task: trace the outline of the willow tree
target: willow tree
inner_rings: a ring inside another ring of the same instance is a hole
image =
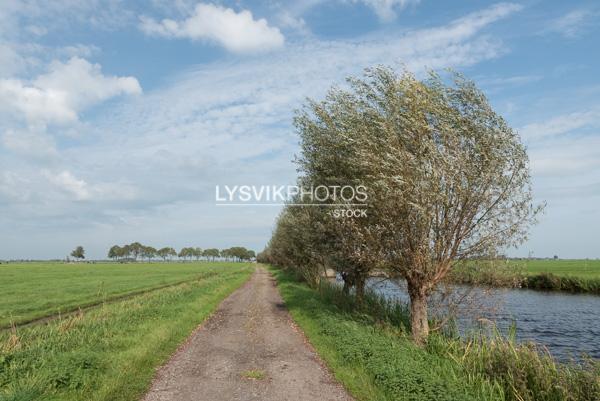
[[[326,244],[323,257],[328,265],[340,273],[344,281],[344,292],[349,292],[349,287],[354,287],[357,303],[362,304],[366,281],[373,269],[380,267],[384,260],[379,243],[378,227],[369,215],[358,218],[335,218],[329,213],[322,212],[334,204],[336,209],[352,209],[354,204],[364,202],[351,196],[345,199],[342,195],[342,187],[356,190],[360,187],[368,188],[368,172],[365,165],[357,162],[362,150],[356,146],[356,139],[363,134],[363,126],[364,119],[356,102],[350,93],[333,89],[323,102],[309,101],[305,107],[297,113],[294,124],[300,137],[301,152],[295,161],[299,167],[300,176],[298,181],[302,187],[315,188],[321,186],[340,189],[339,193],[330,192],[329,197],[322,200],[313,200],[313,203],[322,203],[324,209],[318,214],[320,226],[319,243]]]
[[[364,78],[349,79],[350,90],[333,88],[324,102],[310,102],[301,115],[299,127],[303,144],[301,160],[307,171],[320,179],[328,175],[345,180],[354,177],[369,186],[368,219],[354,221],[360,233],[368,229],[377,236],[371,239],[373,253],[383,258],[388,269],[394,274],[405,278],[411,302],[411,328],[415,341],[422,342],[429,333],[427,302],[430,295],[457,262],[467,259],[493,256],[498,250],[518,245],[526,239],[527,231],[541,208],[533,205],[527,154],[518,134],[494,111],[481,91],[471,82],[454,73],[449,83],[432,73],[424,80],[419,80],[409,73],[397,74],[389,68],[381,67],[366,71]]]

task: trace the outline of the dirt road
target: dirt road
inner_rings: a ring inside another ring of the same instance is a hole
[[[295,327],[277,290],[275,280],[265,269],[259,267],[250,280],[222,303],[214,315],[197,330],[164,367],[159,370],[152,386],[144,401],[173,401],[204,400],[208,401],[251,400],[280,401],[285,400],[325,401],[330,400],[352,400],[341,386],[334,380],[300,332]]]

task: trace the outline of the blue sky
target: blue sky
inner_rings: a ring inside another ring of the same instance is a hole
[[[522,136],[529,149],[536,199],[547,202],[546,210],[527,243],[510,254],[524,256],[599,257],[600,186],[600,5],[592,1],[530,1],[516,2],[403,0],[193,1],[3,0],[0,8],[0,258],[60,258],[81,243],[93,258],[103,257],[111,244],[139,241],[153,245],[216,247],[241,245],[261,250],[269,237],[279,208],[216,208],[215,185],[255,184],[292,185],[296,175],[292,160],[299,142],[290,123],[294,112],[307,97],[320,98],[332,84],[342,85],[346,76],[360,74],[365,67],[384,64],[422,74],[428,69],[454,68],[476,81],[496,108]]]

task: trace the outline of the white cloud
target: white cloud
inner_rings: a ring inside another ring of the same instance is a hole
[[[397,12],[403,9],[409,5],[414,5],[418,4],[421,0],[353,0],[356,1],[361,2],[372,8],[380,19],[385,22],[390,21],[396,18]]]
[[[544,139],[571,133],[575,130],[593,124],[600,127],[600,111],[596,110],[587,110],[585,111],[580,111],[554,117],[546,121],[527,124],[520,129],[521,136],[527,141],[538,141]]]
[[[429,41],[435,40],[435,43],[443,40],[443,35],[448,35],[448,41],[464,39],[471,36],[484,27],[515,12],[522,10],[523,6],[513,3],[499,3],[483,10],[477,12],[471,13],[464,17],[458,19],[444,29],[434,29],[430,30]]]
[[[147,34],[172,38],[186,38],[194,40],[202,40],[216,43],[233,52],[239,53],[267,51],[284,46],[284,37],[278,28],[269,26],[268,22],[264,19],[255,20],[251,12],[247,10],[243,10],[238,13],[232,9],[216,5],[199,3],[193,13],[186,19],[182,21],[177,21],[170,19],[164,19],[158,22],[151,18],[142,15],[140,29]]]
[[[74,57],[65,63],[57,61],[52,62],[47,73],[39,76],[31,82],[26,82],[16,79],[0,79],[0,112],[16,112],[23,116],[30,125],[53,123],[62,124],[74,122],[78,119],[78,112],[92,105],[121,94],[141,94],[141,88],[137,80],[132,77],[103,76],[99,64],[92,64],[85,60],[78,57]]]
[[[61,56],[64,56],[70,58],[75,57],[88,58],[95,55],[101,51],[97,46],[91,45],[77,44],[61,47],[56,49],[56,53]]]
[[[597,10],[583,9],[576,9],[556,19],[549,21],[548,25],[545,30],[545,32],[551,32],[558,33],[568,38],[574,38],[580,35],[593,25],[597,23],[597,18],[599,14]]]
[[[285,10],[281,11],[279,17],[283,21],[287,20],[293,23],[282,25],[294,28],[294,21],[303,23],[301,16],[314,7],[327,3],[335,3],[349,5],[358,4],[362,4],[372,9],[381,22],[391,22],[396,18],[399,12],[410,6],[417,6],[422,0],[296,0],[285,4]]]
[[[7,130],[0,138],[2,145],[6,148],[19,155],[39,159],[47,159],[59,156],[56,147],[56,143],[53,137],[47,134],[44,130],[37,131],[33,130],[24,130],[18,132],[14,130]]]
[[[63,92],[67,94],[67,101],[70,107],[75,110],[81,110],[115,96],[126,94],[140,94],[142,91],[138,81],[133,77],[127,77],[107,76],[103,75],[99,64],[91,64],[86,60],[78,57],[74,57],[65,63],[55,61],[50,64],[49,72],[36,78],[33,83],[34,86],[46,91],[52,91]]]
[[[58,173],[52,173],[46,170],[42,173],[48,180],[52,184],[57,188],[75,197],[75,200],[86,200],[90,198],[90,192],[88,188],[88,185],[84,180],[78,179],[70,172],[66,170]]]
[[[298,31],[303,34],[307,34],[311,31],[307,28],[306,22],[303,18],[295,16],[287,10],[286,10],[279,13],[277,17],[279,25],[283,28],[287,28]]]
[[[24,116],[28,122],[32,123],[41,122],[46,122],[65,123],[77,120],[77,113],[69,105],[67,99],[68,95],[65,91],[47,90],[32,86],[28,86],[19,80],[13,79],[0,80],[0,111],[15,111]]]
[[[0,43],[0,77],[5,76],[9,76],[22,69],[26,63],[22,56],[17,53],[14,47],[6,43]],[[2,39],[0,36],[0,40]]]
[[[25,29],[27,30],[26,31],[34,35],[35,36],[42,36],[47,35],[48,31],[45,27],[36,25],[28,25]]]
[[[84,180],[78,178],[68,170],[64,170],[55,172],[45,169],[41,171],[42,176],[56,189],[67,195],[71,200],[80,201],[93,201],[97,202],[119,200],[131,200],[136,198],[137,194],[136,190],[134,186],[116,182],[90,184]]]
[[[516,75],[518,76],[496,77],[489,77],[477,80],[480,85],[487,86],[496,88],[501,87],[515,86],[519,86],[539,81],[543,79],[543,77],[539,75]]]
[[[2,171],[0,174],[0,201],[7,204],[12,202],[19,203],[27,201],[29,197],[29,193],[24,188],[30,187],[30,183],[25,179],[16,173],[11,171]]]

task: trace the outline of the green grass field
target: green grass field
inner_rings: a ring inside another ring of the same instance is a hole
[[[549,291],[561,291],[575,293],[587,293],[600,294],[600,260],[545,260],[512,259],[508,260],[470,261],[464,264],[459,264],[449,275],[449,280],[456,283],[476,285],[488,285],[500,287],[513,287]]]
[[[58,401],[137,401],[148,388],[157,367],[163,364],[199,323],[207,317],[223,299],[247,280],[254,268],[250,263],[191,263],[186,264],[78,265],[29,265],[2,266],[3,274],[13,278],[10,283],[1,280],[1,298],[5,313],[11,312],[10,308],[28,312],[32,315],[49,312],[58,307],[100,299],[102,292],[115,294],[172,282],[187,281],[181,284],[143,293],[111,303],[103,303],[86,311],[46,323],[0,331],[0,401],[24,401],[35,400]],[[16,303],[11,298],[16,292],[27,296]],[[62,293],[61,287],[73,291],[77,296]],[[45,302],[40,302],[35,294],[39,291]]]
[[[112,263],[77,263],[73,264],[41,262],[42,263],[18,263],[0,264],[0,327],[5,327],[13,323],[18,324],[46,316],[69,311],[130,294],[191,280],[240,265],[236,263],[217,263],[203,262],[181,263],[132,263],[128,264]]]
[[[571,276],[585,278],[600,278],[600,260],[562,260],[532,260],[514,261],[517,265],[522,268],[523,273],[528,274],[551,273],[558,276]]]

